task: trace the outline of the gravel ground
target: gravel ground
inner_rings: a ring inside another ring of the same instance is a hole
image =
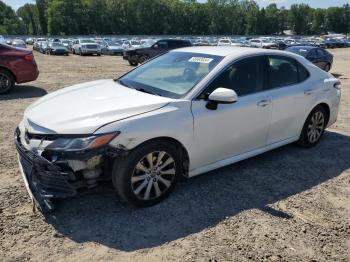
[[[115,194],[112,186],[107,184],[92,190],[82,192],[78,197],[60,202],[56,212],[46,219],[38,212],[34,213],[19,173],[12,135],[26,107],[39,97],[66,86],[91,80],[116,77],[132,68],[119,57],[58,57],[35,54],[41,73],[37,81],[16,87],[10,94],[0,97],[0,219],[0,260],[7,261],[203,261],[350,261],[350,108],[349,73],[350,49],[331,50],[335,57],[333,73],[343,81],[343,94],[338,122],[326,132],[323,140],[316,148],[303,149],[290,145],[189,180],[180,184],[170,198],[158,205],[147,209],[136,209],[123,204]]]

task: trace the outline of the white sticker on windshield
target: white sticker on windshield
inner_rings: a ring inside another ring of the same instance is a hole
[[[189,59],[189,62],[202,63],[208,64],[212,61],[214,60],[212,58],[200,57],[193,57]]]

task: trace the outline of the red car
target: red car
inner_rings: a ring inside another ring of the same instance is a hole
[[[33,55],[32,51],[27,49],[19,48],[12,47],[5,44],[0,44],[0,94],[3,94],[7,92],[17,83],[23,83],[32,81],[36,80],[39,74],[38,68]]]

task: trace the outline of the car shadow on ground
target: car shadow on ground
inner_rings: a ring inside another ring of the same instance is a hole
[[[256,208],[273,216],[289,219],[293,216],[286,210],[276,210],[269,205],[318,185],[341,174],[345,170],[350,168],[350,137],[332,132],[326,132],[324,138],[316,148],[304,149],[289,145],[261,155],[211,172],[179,184],[176,190],[167,200],[153,207],[141,209],[133,208],[126,205],[116,196],[111,186],[100,187],[83,193],[77,197],[60,202],[55,213],[47,219],[61,234],[79,243],[94,242],[119,250],[129,251],[152,247],[196,233],[216,225],[227,217],[231,217],[245,210]]]
[[[34,98],[43,96],[47,94],[47,91],[39,87],[34,86],[22,85],[16,85],[13,89],[9,91],[9,93],[2,95],[0,95],[0,101],[6,100],[23,99],[30,98]]]

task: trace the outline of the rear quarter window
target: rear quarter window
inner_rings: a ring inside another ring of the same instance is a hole
[[[297,62],[298,69],[299,83],[302,82],[303,82],[309,78],[310,74],[308,71],[301,63]]]

